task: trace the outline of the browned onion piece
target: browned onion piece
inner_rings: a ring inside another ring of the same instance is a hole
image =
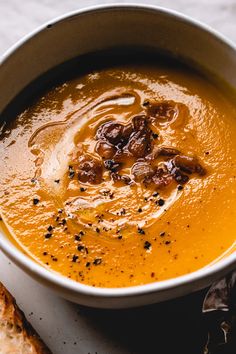
[[[153,160],[160,156],[168,157],[172,157],[176,155],[180,154],[180,151],[174,148],[170,147],[166,147],[162,146],[158,147],[159,146],[154,146],[153,151],[144,158],[147,160]]]
[[[171,147],[166,147],[162,146],[158,148],[158,155],[161,156],[166,156],[170,157],[180,154],[180,151],[176,149]]]
[[[114,145],[112,145],[105,141],[101,140],[99,140],[96,146],[96,150],[99,155],[103,158],[107,159],[111,159],[115,154],[117,150],[116,149]]]
[[[141,162],[136,162],[132,167],[131,171],[134,176],[134,179],[137,181],[142,181],[146,178],[151,178],[154,174],[155,172],[151,165],[146,162],[140,161]]]
[[[121,142],[123,130],[123,126],[122,124],[111,121],[110,121],[101,125],[97,131],[96,138],[106,140],[112,144],[115,145],[119,143],[120,140]]]
[[[139,115],[134,117],[133,117],[132,121],[133,127],[135,131],[143,131],[144,129],[148,129],[148,123],[147,116],[143,115]]]
[[[120,175],[120,174],[116,172],[112,172],[111,174],[111,178],[112,178],[114,182],[124,182],[126,184],[130,184],[131,182],[131,178],[127,175]]]
[[[185,184],[189,179],[190,178],[179,169],[181,168],[176,167],[173,161],[173,160],[174,159],[170,160],[166,163],[166,167],[168,171],[173,177],[176,181],[177,182],[181,184]]]
[[[141,135],[138,133],[134,135],[133,135],[129,142],[127,146],[129,152],[135,157],[144,157],[146,154],[150,149],[150,145],[145,135]]]
[[[178,111],[174,102],[166,101],[162,102],[158,102],[151,100],[146,100],[143,105],[145,106],[148,115],[153,118],[158,118],[156,119],[171,121],[178,112]]]
[[[199,164],[198,159],[194,157],[190,157],[182,155],[178,155],[174,157],[173,161],[174,165],[180,169],[182,171],[189,174],[196,173],[197,173],[202,176],[206,174],[206,170]]]
[[[143,157],[150,151],[151,143],[151,131],[148,125],[147,117],[143,115],[139,116],[135,116],[132,121],[134,129],[134,131],[130,138],[128,143],[127,146],[128,151],[135,157]]]
[[[162,188],[165,187],[170,184],[173,180],[173,178],[171,174],[166,171],[162,168],[158,168],[155,173],[153,177],[152,176],[152,181],[158,188]]]
[[[78,178],[80,182],[87,183],[97,184],[101,183],[102,179],[103,168],[101,163],[99,160],[95,159],[88,155],[86,155],[81,157],[79,162],[78,169]]]

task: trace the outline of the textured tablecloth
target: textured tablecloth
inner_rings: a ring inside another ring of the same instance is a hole
[[[37,330],[50,347],[54,354],[132,354],[175,353],[200,354],[200,349],[204,340],[204,324],[200,312],[203,293],[195,294],[194,296],[164,305],[158,305],[136,310],[118,311],[109,311],[86,309],[68,302],[58,297],[31,279],[0,254],[0,279],[16,297],[20,305]],[[101,1],[47,0],[0,0],[0,55],[10,46],[23,36],[44,22],[69,11],[99,3]],[[168,7],[182,12],[208,24],[236,42],[236,0],[172,0],[151,1],[147,3]],[[103,1],[103,3],[112,3],[112,1]]]

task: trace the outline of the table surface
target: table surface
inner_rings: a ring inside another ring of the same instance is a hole
[[[55,354],[150,354],[159,352],[158,348],[165,348],[164,353],[177,353],[200,354],[205,338],[205,325],[204,320],[201,316],[201,305],[204,292],[174,302],[133,310],[123,310],[115,311],[88,309],[71,303],[60,298],[30,278],[8,260],[4,255],[0,253],[0,279],[17,299],[18,303],[41,336]],[[100,3],[113,3],[113,1],[73,0],[23,0],[0,0],[0,55],[20,38],[46,21],[71,10]],[[150,4],[168,7],[184,13],[204,22],[236,42],[236,0],[167,0],[155,1],[149,0]],[[122,4],[126,1],[118,1]]]

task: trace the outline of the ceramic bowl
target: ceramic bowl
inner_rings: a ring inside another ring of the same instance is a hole
[[[71,59],[93,52],[124,46],[131,47],[135,46],[146,47],[165,52],[193,63],[204,70],[212,73],[212,77],[217,77],[235,89],[236,85],[236,49],[235,45],[208,27],[177,12],[157,7],[144,5],[122,5],[97,6],[67,14],[44,25],[24,38],[5,53],[1,59],[0,68],[0,112],[4,111],[8,104],[30,83],[49,70]],[[150,304],[174,298],[202,289],[232,269],[236,266],[236,254],[232,254],[214,264],[187,275],[167,280],[139,286],[123,288],[96,288],[78,283],[46,269],[36,263],[16,248],[4,232],[0,233],[0,248],[9,258],[32,277],[64,297],[77,303],[89,306],[105,308],[120,308],[133,307]]]

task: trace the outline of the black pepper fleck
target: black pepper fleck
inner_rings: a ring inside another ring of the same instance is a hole
[[[67,223],[66,219],[62,219],[61,223],[63,226]]]
[[[138,232],[139,234],[143,234],[144,236],[145,232],[142,228],[138,227]]]
[[[33,198],[33,204],[36,205],[39,203],[39,199],[37,198]]]
[[[94,265],[100,265],[102,263],[102,259],[100,258],[96,258],[93,262]]]
[[[124,208],[122,208],[120,212],[120,215],[125,215],[126,213],[126,209]]]
[[[81,245],[80,245],[76,248],[80,251],[84,250],[85,247]]]
[[[144,249],[149,250],[151,246],[151,243],[149,241],[145,241],[144,244]]]
[[[158,138],[158,134],[156,133],[152,133],[152,135],[153,139],[157,139]]]
[[[165,201],[161,198],[156,202],[159,206],[163,206],[165,203]]]
[[[72,260],[72,262],[76,262],[77,261],[79,257],[77,255],[73,255]]]
[[[71,178],[71,180],[74,176],[75,174],[75,170],[74,172],[73,166],[70,165],[69,168],[69,178]]]

